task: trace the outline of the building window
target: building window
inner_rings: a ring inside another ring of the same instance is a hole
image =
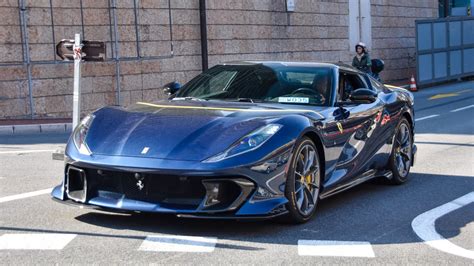
[[[472,16],[472,9],[474,5],[474,0],[439,0],[439,17],[456,16]]]

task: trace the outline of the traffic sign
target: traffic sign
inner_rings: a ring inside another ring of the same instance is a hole
[[[80,55],[82,61],[105,61],[106,49],[105,42],[98,41],[94,41],[82,40],[82,47]],[[59,57],[63,60],[74,60],[74,50],[73,48],[74,44],[74,40],[70,40],[62,39],[56,46],[56,52]]]

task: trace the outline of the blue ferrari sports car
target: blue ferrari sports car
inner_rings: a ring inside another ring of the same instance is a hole
[[[152,103],[140,102],[128,107],[104,107],[86,116],[72,134],[65,151],[64,181],[52,190],[52,197],[61,202],[118,212],[144,212],[171,213],[180,217],[250,219],[281,217],[295,223],[306,222],[314,215],[318,201],[373,178],[383,177],[391,184],[403,184],[407,179],[415,156],[413,95],[405,89],[383,85],[367,74],[347,66],[338,64],[264,61],[260,62],[236,62],[217,65],[204,72],[182,86],[175,82],[167,84],[164,89],[170,98]]]

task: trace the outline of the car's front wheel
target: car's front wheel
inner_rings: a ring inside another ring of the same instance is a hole
[[[413,154],[412,155],[413,140],[410,123],[404,118],[403,118],[398,125],[395,135],[394,141],[391,154],[389,161],[388,168],[392,171],[393,175],[390,181],[393,184],[401,184],[407,181],[409,172],[412,164]]]
[[[285,192],[285,194],[288,199],[287,208],[289,212],[286,218],[291,222],[296,223],[303,223],[309,220],[314,215],[319,196],[321,182],[320,165],[320,161],[315,143],[310,139],[305,137],[297,143],[293,156],[290,163],[290,167],[288,171]]]

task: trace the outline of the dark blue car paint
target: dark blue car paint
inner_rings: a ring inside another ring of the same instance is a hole
[[[333,91],[329,107],[281,104],[210,101],[173,101],[167,100],[155,103],[159,106],[140,104],[128,108],[106,107],[94,112],[95,118],[85,140],[92,152],[90,156],[79,153],[72,141],[67,144],[65,164],[81,167],[89,166],[133,172],[158,172],[163,174],[212,177],[235,176],[244,177],[253,182],[256,188],[261,186],[275,196],[262,200],[254,200],[255,191],[236,211],[230,213],[231,217],[270,217],[272,211],[287,203],[284,193],[289,160],[276,164],[275,160],[285,154],[291,158],[295,143],[304,136],[308,136],[321,145],[324,171],[321,199],[367,179],[383,174],[391,151],[394,131],[401,118],[405,115],[413,124],[413,99],[410,93],[401,89],[388,89],[378,92],[378,99],[373,103],[336,107],[338,67],[333,65],[334,72]],[[193,209],[181,209],[165,208],[159,204],[129,199],[109,192],[88,200],[85,204],[115,210],[159,212],[200,215],[220,215],[216,213]],[[219,162],[207,163],[202,161],[223,151],[247,134],[268,123],[284,125],[281,129],[260,148]],[[53,197],[60,200],[66,200],[64,181],[51,192]],[[376,119],[379,114],[391,118],[384,124]],[[340,115],[341,107],[351,114],[347,118]],[[140,153],[144,147],[150,147],[150,151],[145,156]],[[183,110],[172,106],[187,106]]]

